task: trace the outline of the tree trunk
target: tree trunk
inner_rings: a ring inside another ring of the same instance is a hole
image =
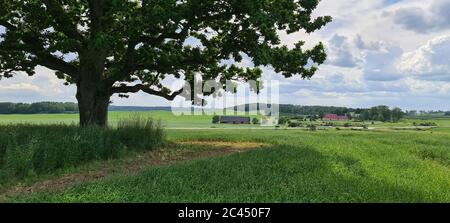
[[[82,86],[78,87],[77,94],[77,98],[78,102],[79,110],[80,125],[84,127],[85,126],[94,126],[107,127],[108,121],[108,108],[110,101],[110,96],[104,92],[97,89],[90,89]]]
[[[104,72],[105,56],[102,56],[102,53],[91,50],[84,54],[80,58],[80,75],[77,81],[77,92],[76,96],[78,101],[80,121],[80,126],[94,126],[107,127],[108,115],[108,108],[112,94],[110,92],[110,86],[104,82]]]

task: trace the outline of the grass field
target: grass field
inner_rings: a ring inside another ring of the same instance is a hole
[[[169,111],[151,111],[139,112],[117,111],[109,112],[109,124],[115,126],[119,120],[127,118],[134,115],[138,115],[144,117],[150,117],[156,120],[161,120],[164,126],[168,128],[209,128],[213,127],[222,128],[248,128],[249,126],[233,125],[218,125],[212,124],[212,116],[204,115],[191,115],[187,116],[181,115],[175,115]],[[25,115],[19,114],[21,115],[0,115],[0,125],[21,123],[42,124],[58,124],[62,123],[69,124],[78,124],[78,114],[37,114]],[[252,127],[259,127],[257,126],[250,126]]]
[[[238,132],[227,130],[207,131],[169,130],[168,136],[171,141],[215,140],[224,141],[257,141],[271,143],[270,147],[227,156],[186,162],[169,166],[148,168],[135,176],[117,176],[101,182],[84,184],[60,192],[40,193],[14,199],[15,201],[48,202],[450,202],[450,134],[446,132],[401,132],[397,133],[336,131],[318,132],[271,130],[245,130]]]
[[[175,115],[169,111],[153,111],[137,112],[117,111],[109,112],[109,122],[112,126],[116,125],[119,120],[124,119],[137,114],[143,117],[150,117],[157,120],[161,120],[163,124],[166,128],[236,128],[265,128],[257,125],[222,125],[212,124],[212,116],[204,115]],[[69,124],[74,124],[78,123],[78,114],[33,114],[31,115],[0,115],[0,125],[21,123],[36,124],[58,124],[62,123]],[[433,122],[442,127],[450,127],[450,118],[435,117],[435,118],[424,117],[415,119],[407,118],[397,123],[381,122],[373,122],[368,121],[363,123],[371,127],[375,128],[394,127],[413,127],[413,123],[429,122]],[[325,121],[310,122],[319,125]],[[346,122],[340,122],[340,124],[344,124]]]
[[[450,129],[441,127],[422,131],[407,130],[399,131],[380,131],[322,130],[313,132],[302,130],[248,129],[217,129],[213,131],[206,129],[167,129],[168,140],[175,145],[182,142],[258,142],[267,144],[267,147],[221,156],[197,159],[162,166],[158,165],[150,166],[134,174],[120,174],[95,182],[89,182],[55,191],[44,191],[11,198],[7,201],[20,202],[450,202]],[[164,112],[153,112],[152,117],[159,117],[170,126],[180,127],[209,126],[209,118],[199,116],[191,119],[187,117],[177,119]],[[127,114],[118,112],[111,115],[111,119],[116,119]],[[0,117],[3,123],[9,121],[18,122],[11,117]],[[69,121],[66,115],[54,119]],[[191,146],[192,150],[201,150],[206,148]],[[44,116],[38,120],[55,120]],[[168,151],[175,148],[167,147]],[[440,122],[445,124],[447,120]]]

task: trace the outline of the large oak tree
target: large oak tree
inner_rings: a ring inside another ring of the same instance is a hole
[[[56,75],[68,84],[75,84],[77,88],[76,96],[79,106],[81,125],[96,125],[105,126],[107,122],[107,111],[111,96],[115,94],[124,95],[141,91],[171,100],[183,93],[182,89],[173,91],[161,82],[170,75],[193,83],[196,74],[202,75],[203,80],[218,80],[223,84],[228,80],[259,80],[262,71],[257,67],[270,65],[287,78],[297,74],[304,78],[312,77],[321,63],[327,58],[322,43],[310,49],[303,49],[304,42],[300,40],[292,49],[281,44],[279,36],[281,32],[291,33],[303,30],[308,33],[319,29],[332,20],[327,16],[312,18],[312,12],[320,4],[318,0],[133,0],[2,0],[0,5],[0,42],[0,77],[9,78],[22,71],[34,76],[35,66],[43,66],[55,71]],[[224,60],[240,62],[244,54],[250,58],[256,67],[244,68],[234,65],[225,65]],[[195,45],[186,44],[193,40],[201,42]]]

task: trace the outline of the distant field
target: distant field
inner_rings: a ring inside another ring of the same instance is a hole
[[[182,115],[178,116],[169,111],[145,111],[139,112],[117,111],[113,111],[109,113],[109,123],[114,126],[118,120],[127,118],[133,115],[140,115],[146,117],[151,117],[157,120],[161,120],[164,126],[170,128],[206,128],[217,127],[224,128],[231,127],[235,128],[254,127],[259,127],[254,125],[216,125],[212,124],[212,116],[206,115]],[[43,124],[57,124],[61,123],[70,124],[78,124],[78,114],[32,114],[30,115],[0,115],[0,124],[22,123]]]
[[[114,126],[118,120],[127,118],[137,114],[146,117],[151,117],[157,120],[161,120],[164,126],[168,128],[263,128],[257,125],[220,125],[212,124],[212,116],[208,115],[182,115],[178,116],[169,111],[141,111],[137,112],[125,111],[113,111],[109,113],[109,123]],[[56,124],[60,123],[71,124],[78,124],[78,114],[33,114],[31,115],[0,115],[0,124],[22,123],[43,124]],[[377,128],[388,127],[413,127],[413,123],[434,122],[440,127],[450,127],[450,117],[419,117],[416,119],[406,118],[397,123],[379,122],[378,121],[374,122],[369,121],[363,122],[369,127]],[[327,121],[318,121],[314,122],[305,122],[306,124],[310,123],[320,125]],[[342,125],[347,122],[336,122]],[[357,124],[361,124],[359,121]]]

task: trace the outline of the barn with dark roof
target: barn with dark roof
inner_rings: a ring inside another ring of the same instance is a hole
[[[251,120],[250,117],[238,116],[220,116],[219,122],[223,124],[250,124]]]

